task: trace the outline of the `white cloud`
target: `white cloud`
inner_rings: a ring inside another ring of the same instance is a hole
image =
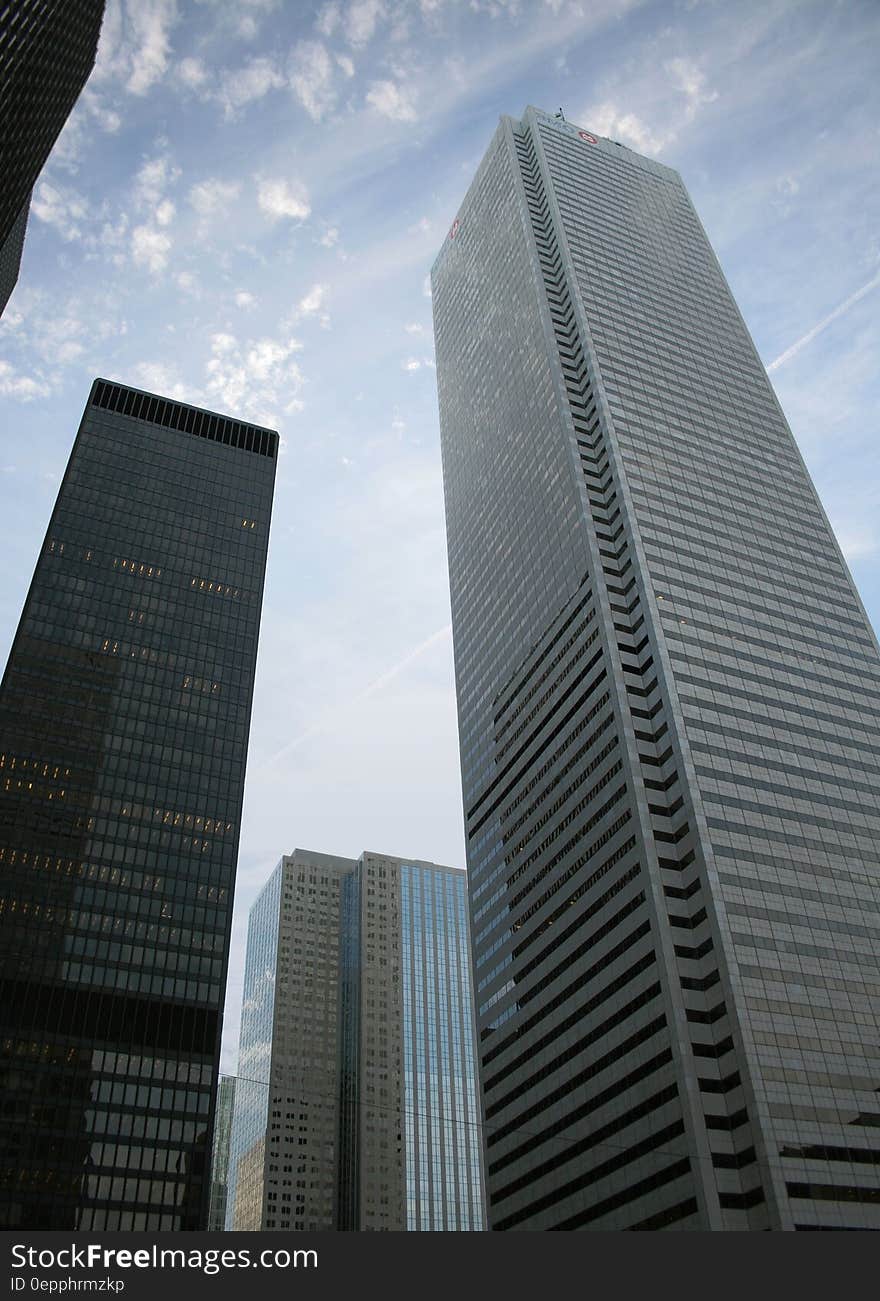
[[[670,135],[654,133],[635,113],[621,111],[612,103],[607,101],[587,110],[583,117],[584,122],[599,135],[616,140],[629,145],[638,152],[651,156],[659,153],[670,139]]]
[[[198,400],[198,394],[194,394],[192,388],[186,388],[174,367],[162,362],[141,362],[135,368],[135,378],[139,386],[147,390],[175,400],[192,402]]]
[[[94,126],[106,134],[116,134],[122,126],[122,116],[116,109],[108,106],[105,98],[90,82],[83,90],[54,145],[49,160],[72,174],[78,171],[82,154],[87,147],[96,144]]]
[[[389,79],[371,83],[366,97],[367,103],[380,114],[396,121],[413,121],[417,117],[411,93]]]
[[[409,372],[414,372],[420,369],[422,364],[417,358],[410,358],[401,363],[402,369],[403,369]]]
[[[158,224],[164,227],[169,225],[173,219],[176,209],[172,201],[166,198],[161,201],[157,207],[155,213],[155,218]]]
[[[82,223],[89,217],[88,204],[84,198],[70,188],[43,181],[38,184],[31,201],[31,212],[40,220],[54,228],[66,242],[70,242],[81,237],[83,230]]]
[[[284,343],[271,339],[261,339],[251,346],[246,355],[246,363],[251,376],[264,383],[289,356],[291,352],[299,350],[300,345],[294,339]]]
[[[340,11],[338,3],[330,3],[325,5],[319,14],[316,20],[316,28],[323,35],[327,37],[331,36],[338,26],[340,19]]]
[[[177,75],[184,84],[191,89],[199,89],[209,81],[209,75],[201,59],[194,57],[185,57],[177,66]]]
[[[196,277],[192,272],[182,271],[176,275],[175,280],[178,286],[183,292],[190,293],[198,293],[198,282]]]
[[[338,243],[339,233],[338,228],[334,227],[328,227],[320,237],[319,242],[322,246],[329,248],[334,246]]]
[[[169,236],[154,227],[142,225],[133,229],[131,243],[133,259],[137,265],[146,266],[151,273],[156,274],[166,267],[172,242]]]
[[[222,180],[218,178],[212,178],[194,185],[189,191],[188,200],[191,205],[201,217],[208,218],[225,210],[239,195],[241,188],[240,182]]]
[[[290,85],[296,97],[309,115],[317,121],[330,111],[335,103],[336,95],[333,85],[334,64],[325,46],[317,41],[299,41],[292,52],[290,63]]]
[[[53,360],[56,365],[66,365],[82,356],[85,351],[84,345],[77,340],[73,339],[64,339],[54,350]]]
[[[95,83],[111,80],[122,82],[131,94],[142,95],[163,78],[167,69],[171,50],[170,34],[179,17],[176,0],[108,0],[105,13],[93,77]]]
[[[706,89],[706,74],[691,60],[680,56],[664,63],[663,69],[674,89],[685,96],[684,110],[674,101],[665,106],[661,116],[666,125],[664,130],[658,131],[649,126],[636,112],[621,108],[611,100],[604,101],[588,109],[579,119],[598,134],[619,141],[648,156],[657,156],[674,141],[682,127],[694,121],[701,107],[718,100],[718,91]]]
[[[0,360],[0,395],[27,402],[37,398],[43,398],[49,396],[50,388],[44,381],[20,374],[7,362]]]
[[[302,221],[310,215],[311,208],[303,187],[299,184],[292,185],[282,178],[258,178],[258,203],[261,210],[273,220],[286,217]]]
[[[255,295],[248,291],[244,290],[240,290],[234,296],[234,301],[237,306],[242,309],[249,309],[255,306],[257,302]]]
[[[8,304],[0,321],[0,332],[12,332],[18,329],[24,322],[25,318],[23,313],[15,308],[15,306]]]
[[[343,30],[350,44],[357,46],[366,44],[373,36],[378,20],[385,15],[385,8],[381,0],[352,0],[343,18]]]
[[[180,169],[172,166],[168,155],[161,155],[146,161],[138,172],[135,184],[135,196],[138,201],[148,205],[158,204],[162,198],[166,187],[175,182],[180,176]]]
[[[212,336],[211,342],[212,352],[219,356],[227,355],[235,350],[237,343],[235,336],[227,333],[217,333]]]
[[[170,44],[168,32],[172,23],[176,18],[176,6],[173,0],[141,0],[136,0],[134,7],[128,5],[128,10],[138,41],[138,45],[127,87],[133,94],[144,95],[150,87],[162,78],[167,67]]]
[[[255,57],[241,68],[223,75],[217,97],[224,107],[224,113],[227,118],[233,118],[242,107],[263,97],[271,90],[282,88],[285,84],[285,80],[271,59],[264,57]]]
[[[122,123],[120,112],[106,106],[102,96],[87,84],[83,90],[77,104],[106,134],[114,134],[119,131]]]
[[[683,92],[686,98],[685,120],[690,123],[695,117],[700,107],[718,99],[718,91],[705,89],[706,76],[693,61],[679,57],[667,62],[664,67],[676,88]]]
[[[298,307],[299,313],[304,316],[315,314],[322,306],[326,293],[326,285],[316,283],[300,301]]]
[[[296,410],[302,406],[299,394],[304,382],[303,376],[293,356],[302,347],[294,337],[274,339],[267,337],[242,343],[230,333],[214,334],[211,343],[211,356],[206,365],[208,399],[216,400],[222,410],[270,425],[277,423],[274,413],[279,409]]]
[[[345,76],[349,78],[353,77],[355,72],[355,66],[353,61],[349,56],[345,55],[337,54],[335,58],[337,66],[341,69]]]

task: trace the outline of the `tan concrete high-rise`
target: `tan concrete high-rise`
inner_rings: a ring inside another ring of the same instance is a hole
[[[236,1103],[231,1144],[227,1228],[239,1230],[480,1230],[484,1222],[464,873],[437,865],[365,852],[357,861],[298,849],[283,859],[254,905],[249,924]]]

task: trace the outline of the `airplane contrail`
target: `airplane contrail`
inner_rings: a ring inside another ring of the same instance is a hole
[[[874,278],[861,287],[803,336],[775,359],[766,367],[767,372],[771,373],[787,362],[797,354],[832,323],[846,312],[858,301],[869,292],[880,284],[880,272]]]
[[[418,658],[428,650],[451,634],[451,625],[447,624],[432,634],[391,667],[346,702],[337,706],[260,764],[254,772],[261,772],[273,765],[286,756],[306,740],[321,732],[339,715],[347,712],[355,705],[381,690]]]

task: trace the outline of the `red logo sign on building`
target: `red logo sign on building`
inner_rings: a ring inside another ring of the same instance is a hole
[[[578,134],[580,139],[591,144],[597,144],[599,139],[590,133],[583,131],[579,131]]]

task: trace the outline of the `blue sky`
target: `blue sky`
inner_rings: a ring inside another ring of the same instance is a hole
[[[109,0],[96,69],[36,188],[19,285],[0,324],[0,483],[7,529],[0,597],[0,648],[5,659],[89,385],[97,373],[274,426],[282,436],[243,828],[224,1060],[234,1066],[246,909],[281,854],[299,846],[354,856],[364,848],[461,865],[463,845],[428,270],[500,116],[535,103],[680,169],[769,371],[876,628],[880,622],[880,478],[877,444],[880,233],[878,188],[880,7],[868,0],[680,0],[349,0],[315,4],[277,0]]]

